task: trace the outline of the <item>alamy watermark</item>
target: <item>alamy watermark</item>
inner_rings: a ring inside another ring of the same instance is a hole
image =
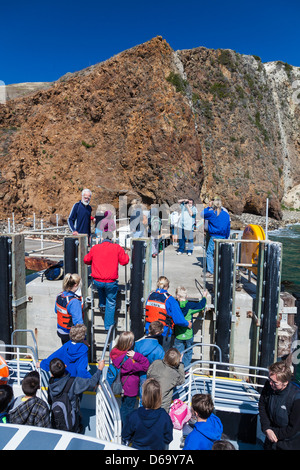
[[[292,363],[296,365],[298,365],[300,362],[300,341],[298,340],[294,340],[291,346],[292,356]]]
[[[197,231],[199,236],[204,235],[204,220],[201,214],[205,207],[203,204],[192,204],[192,210],[193,216],[190,216],[187,207],[188,203],[182,203],[176,202],[170,206],[166,203],[158,204],[153,204],[148,208],[140,201],[128,204],[127,196],[119,196],[119,202],[117,224],[118,231],[127,225],[129,218],[130,232],[135,233],[135,238],[144,237],[148,232],[148,228],[149,224],[151,237],[159,237],[159,233],[164,233],[167,238],[171,231],[172,226],[184,229],[184,233],[189,237],[189,232]],[[102,214],[103,220],[107,220],[108,223],[111,218],[116,218],[117,213],[116,209],[113,205],[104,203],[98,206],[96,214]],[[178,239],[184,235],[178,229]]]

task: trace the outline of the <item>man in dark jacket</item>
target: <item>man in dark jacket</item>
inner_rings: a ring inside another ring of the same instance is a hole
[[[84,234],[88,235],[88,239],[90,239],[91,231],[91,220],[94,220],[94,217],[91,216],[92,208],[90,205],[90,202],[92,194],[89,189],[84,189],[82,192],[82,200],[74,204],[69,215],[68,220],[68,225],[73,235]]]
[[[272,364],[269,368],[269,380],[266,382],[262,391],[259,403],[259,412],[262,430],[266,437],[264,448],[267,450],[300,450],[300,388],[291,382],[291,371],[289,366],[283,361]]]

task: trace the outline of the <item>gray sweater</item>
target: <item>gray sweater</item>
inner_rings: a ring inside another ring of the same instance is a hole
[[[161,407],[165,409],[168,413],[172,401],[173,391],[176,386],[183,384],[185,380],[184,366],[181,362],[178,367],[169,366],[162,360],[155,360],[150,366],[147,372],[147,378],[154,378],[160,383],[162,391],[162,403]]]

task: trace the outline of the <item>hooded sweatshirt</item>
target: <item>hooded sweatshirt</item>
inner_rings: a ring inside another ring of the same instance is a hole
[[[93,391],[101,379],[102,371],[98,368],[91,378],[87,378],[75,377],[73,382],[69,390],[68,395],[71,404],[72,410],[72,416],[73,422],[77,423],[74,427],[78,426],[78,416],[80,409],[80,400],[79,396],[84,392],[88,390]],[[51,404],[55,397],[61,394],[67,383],[69,381],[70,375],[69,373],[65,373],[65,375],[60,378],[51,377],[49,381],[48,388],[48,403]]]
[[[45,359],[41,361],[40,366],[44,371],[49,371],[50,361],[55,358],[58,358],[62,360],[66,366],[68,373],[73,377],[91,378],[91,374],[88,372],[88,347],[83,343],[75,343],[71,341],[68,341],[60,348],[55,352]]]
[[[162,359],[164,358],[165,351],[164,351],[163,347],[159,344],[158,339],[150,336],[142,338],[135,342],[134,350],[140,353],[147,358],[150,364],[155,360]],[[146,373],[141,373],[139,378],[146,379]]]
[[[200,422],[195,423],[193,431],[186,437],[185,444],[183,450],[211,450],[214,442],[221,439],[221,437],[223,430],[223,426],[220,420],[216,415],[212,413],[206,421]]]
[[[121,381],[123,385],[124,395],[127,396],[133,397],[138,395],[139,385],[139,372],[147,372],[149,365],[149,361],[141,354],[135,351],[133,358],[128,358],[123,364],[121,368]],[[121,351],[116,348],[113,348],[110,354],[110,356],[115,367],[120,368],[121,363],[126,355],[128,351]]]
[[[132,412],[122,432],[122,438],[126,441],[130,441],[135,449],[146,450],[164,450],[169,443],[173,440],[173,425],[170,417],[163,408],[155,409],[146,409],[142,406]]]

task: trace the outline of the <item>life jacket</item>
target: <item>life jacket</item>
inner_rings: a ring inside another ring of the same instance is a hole
[[[6,384],[9,378],[9,369],[6,362],[2,356],[0,356],[0,384]]]
[[[72,300],[76,299],[80,301],[82,306],[82,297],[77,295],[73,293],[66,295],[62,293],[57,296],[56,300],[57,320],[58,325],[63,328],[68,329],[68,330],[73,326],[72,317],[68,312],[67,308],[69,304]]]
[[[174,323],[172,317],[167,313],[166,304],[167,300],[171,295],[165,292],[161,293],[154,290],[149,296],[146,302],[145,308],[146,312],[146,322],[160,321],[163,325],[168,327],[172,329],[174,328]]]

